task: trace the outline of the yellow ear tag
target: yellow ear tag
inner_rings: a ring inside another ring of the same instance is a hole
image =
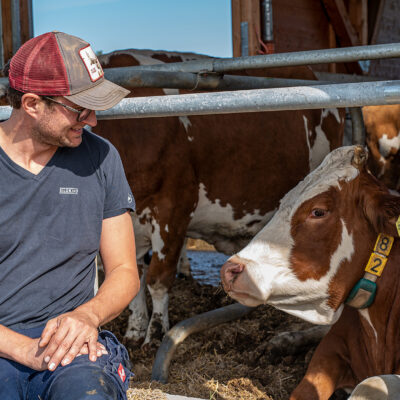
[[[400,235],[400,216],[399,216],[396,223],[396,226],[399,237]]]

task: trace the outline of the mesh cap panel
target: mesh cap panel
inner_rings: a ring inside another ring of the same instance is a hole
[[[46,33],[35,38],[27,42],[20,48],[11,61],[9,79],[11,87],[25,93],[29,92],[41,95],[51,95],[58,96],[69,95],[70,93],[66,70],[64,64],[55,36],[51,33]]]

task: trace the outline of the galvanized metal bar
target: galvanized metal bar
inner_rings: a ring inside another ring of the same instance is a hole
[[[249,37],[248,26],[248,22],[244,21],[246,22],[241,22],[240,26],[241,48],[241,55],[244,56],[249,56]]]
[[[351,116],[352,124],[352,143],[355,144],[365,145],[366,143],[366,139],[364,123],[362,112],[361,108],[357,107],[350,107],[349,110]]]
[[[384,81],[380,82],[367,82],[348,84],[322,85],[284,88],[247,90],[211,93],[201,93],[181,95],[143,97],[123,99],[118,105],[108,110],[96,112],[98,119],[116,119],[194,115],[217,114],[224,114],[246,112],[275,111],[324,108],[331,107],[358,107],[366,105],[383,105],[400,103],[400,81]],[[10,107],[0,107],[0,119],[7,119],[10,114]]]
[[[129,89],[142,88],[171,88],[191,90],[242,90],[264,88],[286,87],[316,85],[333,83],[327,81],[305,80],[272,78],[241,76],[213,74],[199,74],[180,72],[158,71],[145,71],[134,69],[130,69],[133,67],[124,67],[120,68],[110,68],[104,70],[106,78],[115,83]],[[8,85],[8,78],[0,77],[0,93],[6,89]]]
[[[11,8],[12,30],[12,43],[13,55],[18,50],[21,45],[21,33],[20,12],[20,5],[19,0],[11,0]]]
[[[172,63],[149,65],[137,67],[138,69],[172,71],[197,72],[201,71],[216,72],[221,72],[237,70],[263,68],[306,65],[337,62],[352,62],[362,60],[368,60],[386,58],[393,58],[400,57],[400,43],[362,46],[307,51],[286,53],[281,53],[244,57],[195,60],[186,62]]]
[[[113,82],[129,89],[133,89],[138,87],[171,88],[194,90],[233,90],[298,86],[328,83],[320,81],[312,80],[288,79],[226,75],[212,73],[206,74],[199,74],[183,72],[169,71],[152,71],[136,69],[136,67],[104,68],[105,77]],[[0,85],[2,82],[0,77]]]
[[[400,81],[385,81],[383,82],[372,82],[358,83],[270,89],[263,89],[229,92],[207,93],[166,96],[160,96],[124,99],[118,105],[107,111],[101,111],[97,113],[98,119],[112,119],[153,117],[233,113],[242,112],[252,112],[309,109],[332,107],[359,107],[365,105],[394,104],[400,103]]]
[[[152,370],[152,380],[158,381],[164,383],[168,382],[169,366],[174,353],[178,345],[186,339],[189,335],[203,331],[233,320],[240,318],[255,309],[254,307],[249,307],[236,303],[225,307],[222,307],[212,311],[206,312],[185,320],[177,324],[166,333],[158,350],[155,359]]]
[[[274,40],[273,37],[273,23],[272,4],[272,0],[262,0],[261,6],[262,12],[262,38],[264,42],[270,42]]]

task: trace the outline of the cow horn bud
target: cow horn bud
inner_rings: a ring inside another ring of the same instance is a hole
[[[367,158],[367,154],[363,146],[357,145],[356,147],[355,145],[354,154],[352,160],[352,164],[355,168],[360,169],[362,169],[364,166],[366,162]]]

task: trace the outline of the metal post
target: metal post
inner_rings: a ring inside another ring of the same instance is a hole
[[[13,55],[18,50],[21,45],[21,34],[20,13],[20,7],[19,0],[11,0],[11,8],[12,30],[12,43]]]
[[[362,112],[361,108],[357,107],[350,107],[349,110],[351,116],[352,124],[352,142],[355,146],[355,144],[359,144],[364,146],[366,144],[365,135],[365,130]]]
[[[264,42],[271,42],[274,40],[273,37],[273,25],[272,4],[272,0],[262,0],[261,9],[262,7],[262,38]]]
[[[241,56],[249,56],[249,39],[248,26],[248,22],[241,22],[240,26],[241,40]]]

